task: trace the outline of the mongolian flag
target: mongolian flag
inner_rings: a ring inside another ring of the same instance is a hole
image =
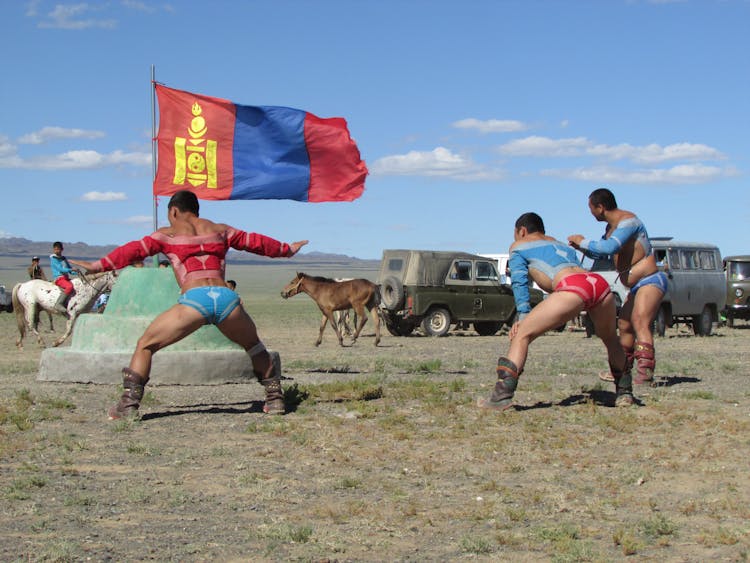
[[[200,199],[213,200],[240,199],[287,199],[306,202],[351,201],[361,196],[368,171],[356,145],[349,134],[344,118],[319,118],[310,113],[292,108],[269,106],[242,106],[223,99],[173,89],[155,84],[159,107],[158,162],[153,194],[169,196],[180,190],[192,190]]]

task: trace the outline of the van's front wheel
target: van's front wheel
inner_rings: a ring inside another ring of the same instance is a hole
[[[667,322],[667,313],[666,308],[663,304],[657,311],[656,316],[654,320],[654,331],[659,337],[664,337],[666,332]]]
[[[699,336],[709,336],[711,333],[713,321],[711,310],[707,304],[703,309],[700,315],[693,317],[692,321],[694,333]]]

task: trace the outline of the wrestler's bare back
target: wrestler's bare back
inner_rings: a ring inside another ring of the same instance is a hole
[[[529,275],[534,282],[543,290],[548,293],[552,293],[561,280],[569,275],[576,273],[585,273],[588,271],[581,267],[567,267],[559,271],[552,279],[548,276],[540,271],[533,268],[529,268]],[[515,241],[510,248],[509,253],[511,253],[516,245],[522,242],[527,242],[535,240],[544,240],[552,242],[560,242],[552,237],[538,233],[532,233],[525,236],[523,239]]]
[[[158,232],[170,237],[183,236],[199,236],[208,235],[227,230],[229,226],[225,224],[217,224],[212,221],[191,215],[181,214],[175,208],[171,208],[168,218],[171,225],[158,229]],[[226,286],[225,281],[220,276],[194,279],[185,282],[181,287],[182,294],[192,288],[204,286]]]

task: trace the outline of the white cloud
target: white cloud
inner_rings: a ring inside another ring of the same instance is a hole
[[[70,139],[77,138],[92,139],[101,138],[105,136],[104,132],[89,130],[73,129],[58,127],[44,127],[41,130],[27,134],[18,139],[18,144],[40,144],[59,139]]]
[[[5,238],[14,238],[14,235],[0,229],[0,239]]]
[[[77,4],[57,4],[53,10],[47,14],[47,19],[43,20],[38,23],[38,27],[46,28],[76,30],[92,28],[99,28],[110,29],[116,27],[116,21],[112,19],[104,19],[86,18],[87,12],[99,10],[98,8],[86,3],[81,3]]]
[[[128,199],[126,194],[122,192],[107,192],[91,191],[86,193],[81,196],[81,201],[94,201],[98,202],[107,201],[124,201]]]
[[[524,138],[515,140],[504,144],[498,147],[498,151],[503,154],[511,156],[556,157],[566,157],[583,155],[591,143],[584,137],[561,139],[551,139],[547,137],[537,136],[531,136]]]
[[[453,127],[461,129],[474,129],[482,133],[493,133],[516,132],[527,130],[529,126],[520,121],[514,120],[503,120],[493,119],[484,121],[473,118],[467,118],[462,120],[457,121],[452,124]]]
[[[474,162],[470,159],[454,153],[445,147],[438,147],[430,151],[411,151],[407,154],[386,156],[375,161],[370,170],[375,175],[389,175],[447,177],[459,180],[481,180],[498,179],[504,176],[500,170],[491,170]]]
[[[544,176],[551,176],[596,183],[663,184],[697,184],[716,180],[720,178],[735,174],[732,170],[728,170],[718,167],[699,164],[691,164],[689,165],[678,165],[670,168],[630,170],[614,167],[601,166],[595,167],[581,167],[573,169],[549,169],[539,172]]]
[[[664,146],[653,144],[642,146],[635,146],[628,144],[610,145],[596,144],[584,137],[554,139],[538,136],[532,136],[508,142],[498,147],[498,151],[502,154],[513,156],[546,157],[567,157],[588,156],[612,160],[629,160],[640,165],[653,165],[670,161],[680,161],[722,160],[726,157],[718,150],[706,145],[682,142]]]
[[[0,168],[14,168],[38,170],[74,170],[97,169],[113,166],[127,165],[132,166],[151,166],[151,153],[126,152],[118,150],[105,154],[90,150],[77,150],[49,156],[43,156],[24,159],[14,153],[4,154],[0,151]]]
[[[7,136],[0,135],[0,158],[16,154],[16,146],[12,144]]]
[[[615,160],[628,159],[638,164],[649,165],[678,160],[689,161],[712,160],[722,160],[726,157],[719,151],[704,144],[678,143],[662,147],[656,144],[650,144],[645,146],[635,147],[628,144],[623,144],[614,146],[598,145],[591,147],[587,154],[594,156],[603,156]]]

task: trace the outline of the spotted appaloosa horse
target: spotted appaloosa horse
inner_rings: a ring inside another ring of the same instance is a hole
[[[380,320],[378,309],[380,298],[380,293],[377,285],[367,279],[354,279],[343,281],[297,273],[296,277],[287,284],[281,292],[281,296],[286,299],[303,292],[309,295],[316,303],[323,314],[316,346],[320,345],[326,323],[329,322],[336,333],[340,345],[343,346],[343,338],[337,322],[334,318],[333,312],[354,309],[358,319],[357,326],[352,339],[352,344],[356,341],[367,319],[365,309],[369,310],[375,326],[375,347],[380,343]]]
[[[23,341],[27,328],[35,334],[40,345],[46,346],[45,341],[37,329],[38,319],[38,308],[54,314],[60,314],[54,307],[61,290],[51,282],[37,279],[16,284],[13,289],[12,294],[13,305],[16,316],[19,334],[16,344],[19,349],[23,350]],[[69,299],[67,306],[68,318],[65,333],[54,342],[54,346],[58,346],[64,342],[70,334],[77,317],[82,313],[89,311],[93,303],[100,294],[111,290],[116,280],[116,272],[107,272],[85,276],[78,276],[71,279],[76,293]]]

